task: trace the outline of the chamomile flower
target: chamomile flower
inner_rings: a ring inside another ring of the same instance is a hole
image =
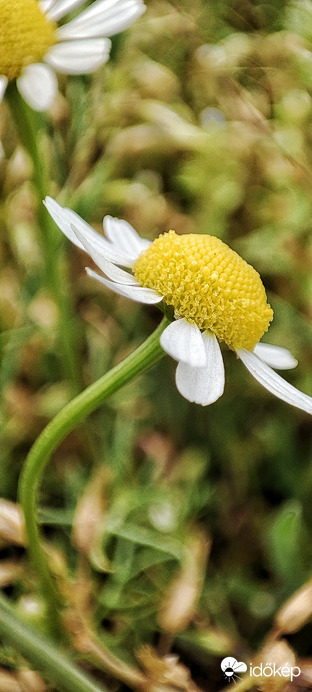
[[[296,367],[297,362],[288,349],[259,342],[273,318],[273,311],[267,302],[265,290],[257,271],[218,238],[208,235],[177,235],[173,230],[161,235],[152,242],[141,238],[128,222],[105,216],[103,223],[106,237],[98,233],[70,209],[62,207],[49,196],[45,201],[46,208],[63,233],[77,246],[87,252],[105,276],[87,268],[87,273],[116,293],[141,303],[156,304],[162,301],[173,309],[174,319],[164,330],[160,338],[162,349],[177,361],[176,380],[177,389],[188,400],[205,406],[214,402],[222,395],[224,388],[224,366],[219,341],[224,342],[238,356],[255,379],[277,397],[290,404],[312,414],[312,398],[299,391],[276,373],[272,368],[285,369]]]
[[[0,102],[9,81],[16,80],[17,86],[22,95],[32,108],[39,111],[47,109],[55,97],[57,89],[56,71],[67,74],[84,74],[92,72],[108,60],[111,43],[108,37],[125,29],[137,18],[143,14],[146,8],[142,0],[96,0],[76,17],[62,26],[58,26],[58,22],[69,12],[80,7],[86,0],[0,0]]]

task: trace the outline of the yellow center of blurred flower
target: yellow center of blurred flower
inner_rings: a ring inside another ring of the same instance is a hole
[[[200,329],[209,329],[233,350],[241,348],[252,350],[267,329],[273,317],[273,312],[267,301],[265,290],[260,277],[256,270],[218,238],[212,236],[191,234],[179,236],[172,230],[160,236],[142,253],[136,262],[133,270],[136,278],[144,286],[154,289],[163,296],[166,304],[173,306],[178,315],[196,323]]]
[[[56,24],[48,20],[40,9],[37,0],[0,0],[0,75],[4,75],[10,80],[17,78],[21,73],[24,67],[33,63],[40,62],[47,51],[55,42],[55,34]]]

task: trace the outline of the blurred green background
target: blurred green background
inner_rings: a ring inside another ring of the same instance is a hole
[[[186,669],[201,690],[221,690],[226,683],[219,664],[226,654],[248,662],[257,654],[274,626],[274,617],[283,603],[311,577],[312,483],[312,440],[310,416],[283,403],[260,387],[231,353],[225,349],[226,387],[222,399],[206,409],[184,401],[174,386],[175,363],[168,358],[114,396],[61,444],[47,469],[42,486],[40,520],[51,550],[51,561],[62,582],[76,584],[76,602],[87,592],[85,609],[104,646],[126,662],[152,669],[143,645],[152,645],[160,654],[173,650],[180,658],[187,681],[182,689],[192,689]],[[263,341],[290,348],[300,364],[285,377],[298,388],[312,396],[312,243],[311,239],[312,181],[312,2],[271,2],[244,0],[148,0],[146,14],[126,32],[114,38],[110,63],[90,77],[60,78],[60,94],[39,134],[51,181],[49,193],[100,230],[105,213],[127,219],[144,236],[151,239],[173,227],[178,233],[208,233],[222,238],[260,272],[274,311],[274,321]],[[30,163],[19,143],[6,102],[0,108],[0,136],[3,148],[0,164],[0,202],[1,447],[0,496],[15,503],[17,482],[26,453],[43,427],[71,397],[71,384],[58,363],[57,309],[43,281],[42,253],[37,231],[37,202],[32,188]],[[103,289],[85,275],[86,256],[68,243],[55,226],[56,246],[65,248],[68,277],[62,289],[72,295],[77,354],[83,387],[95,380],[143,341],[161,320],[158,308],[138,305]],[[44,629],[44,608],[36,589],[36,575],[22,549],[0,534],[0,581],[24,615]],[[286,639],[300,666],[312,666],[312,625],[308,621],[310,600],[300,627],[285,626]],[[14,672],[18,663],[5,651],[0,663]],[[1,564],[14,566],[11,578],[1,579]],[[72,648],[80,649],[69,623]],[[180,612],[189,597],[189,611]],[[112,689],[124,689],[115,680]]]

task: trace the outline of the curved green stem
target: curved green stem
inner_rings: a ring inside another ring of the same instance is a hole
[[[107,692],[107,688],[97,683],[76,666],[74,662],[40,633],[35,631],[20,619],[16,611],[5,597],[0,594],[0,636],[6,641],[38,671],[57,689],[61,692]]]
[[[14,82],[10,82],[6,90],[6,94],[21,142],[30,156],[33,164],[33,180],[38,199],[38,221],[42,253],[45,265],[45,277],[47,286],[54,298],[59,311],[59,332],[60,352],[65,379],[70,379],[75,393],[81,389],[81,380],[76,353],[77,336],[74,317],[70,302],[70,294],[67,288],[66,274],[64,264],[64,257],[60,247],[59,237],[55,230],[55,225],[42,202],[48,192],[49,182],[45,163],[44,152],[40,150],[40,137],[44,128],[44,122],[42,114],[32,110],[21,97]]]
[[[56,631],[61,629],[58,623],[58,613],[60,602],[56,588],[51,576],[44,552],[42,548],[36,515],[37,493],[39,483],[44,469],[52,453],[64,437],[88,415],[98,407],[108,396],[116,391],[161,359],[164,353],[159,343],[160,334],[169,323],[168,317],[164,317],[160,325],[147,340],[124,360],[77,396],[56,415],[39,436],[30,451],[27,458],[21,475],[19,487],[19,497],[24,512],[26,533],[29,553],[37,572],[43,594],[47,602],[48,614],[52,619]]]

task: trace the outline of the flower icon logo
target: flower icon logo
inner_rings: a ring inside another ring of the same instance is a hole
[[[247,670],[247,665],[243,662],[239,662],[233,657],[225,657],[221,662],[221,668],[224,674],[226,679],[229,683],[233,681],[235,682],[240,677],[237,673],[245,673]]]

